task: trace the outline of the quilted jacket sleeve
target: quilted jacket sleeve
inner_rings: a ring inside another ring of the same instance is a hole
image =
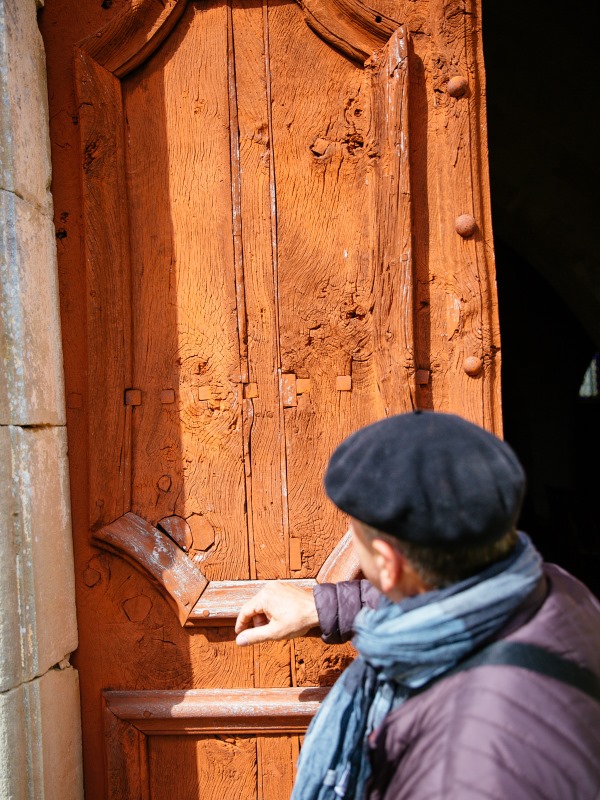
[[[328,583],[317,585],[314,590],[314,596],[320,623],[323,641],[329,644],[339,644],[347,641],[352,637],[354,619],[364,605],[374,608],[378,605],[381,595],[377,589],[365,580],[334,583]]]

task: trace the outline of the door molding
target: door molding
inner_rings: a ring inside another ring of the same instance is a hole
[[[145,735],[217,734],[304,733],[328,691],[330,687],[290,687],[282,688],[199,689],[182,691],[164,690],[104,691],[103,696],[106,710],[118,719],[128,723]]]
[[[233,624],[242,605],[270,581],[263,580],[208,581],[199,568],[180,546],[168,535],[130,511],[111,523],[101,528],[93,534],[92,539],[96,545],[128,561],[152,582],[175,612],[181,625],[188,627]],[[337,545],[321,568],[316,579],[291,579],[281,581],[311,590],[317,583],[354,579],[359,573],[359,564],[351,545],[351,535],[348,531]]]
[[[189,0],[132,0],[131,5],[94,34],[79,43],[79,48],[89,54],[98,64],[118,78],[122,78],[146,60],[164,40],[175,26],[185,9]],[[302,11],[306,22],[314,32],[336,49],[356,62],[363,63],[387,42],[401,23],[359,0],[296,0]]]

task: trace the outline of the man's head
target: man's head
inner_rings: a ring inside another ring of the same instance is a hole
[[[430,412],[415,412],[387,418],[358,431],[343,442],[332,455],[325,478],[325,488],[332,501],[356,521],[353,527],[359,551],[366,562],[369,553],[377,557],[366,569],[380,563],[391,547],[407,561],[419,580],[408,579],[402,587],[403,594],[413,594],[426,589],[449,584],[475,573],[507,554],[514,545],[514,531],[525,488],[525,478],[521,465],[512,450],[497,437],[457,416]]]

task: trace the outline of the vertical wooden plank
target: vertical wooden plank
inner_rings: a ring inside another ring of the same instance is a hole
[[[295,763],[297,759],[294,743],[298,736],[276,736],[264,735],[257,740],[257,752],[259,772],[258,800],[281,800],[290,796],[293,783]]]
[[[76,62],[83,177],[82,198],[85,221],[84,251],[87,279],[87,307],[89,371],[88,386],[90,405],[89,428],[89,448],[93,456],[90,460],[89,495],[90,525],[98,528],[129,510],[131,483],[131,408],[124,405],[124,393],[131,381],[130,273],[126,203],[121,88],[119,82],[82,52],[78,50]]]
[[[374,242],[373,251],[374,296],[376,300],[373,309],[374,339],[373,346],[375,373],[381,400],[381,417],[408,410],[416,406],[414,395],[414,304],[412,238],[412,209],[410,175],[408,114],[409,110],[408,43],[404,29],[399,27],[382,49],[365,63],[372,93],[373,126],[378,156],[376,160],[372,226]]]
[[[272,132],[276,175],[277,215],[278,291],[282,372],[311,381],[311,392],[297,397],[297,405],[285,408],[285,424],[290,535],[302,541],[303,566],[294,576],[314,575],[344,530],[343,523],[323,494],[322,470],[332,449],[353,429],[370,420],[376,388],[371,364],[372,294],[370,222],[365,210],[369,200],[369,157],[366,144],[370,107],[361,71],[308,30],[298,7],[277,2],[269,5],[269,42],[272,97]],[[336,391],[337,375],[352,375],[353,392]]]
[[[399,32],[365,72],[308,32],[294,7],[275,3],[270,10],[271,69],[273,92],[273,131],[276,173],[282,372],[310,380],[311,392],[297,397],[296,404],[285,408],[290,535],[301,542],[302,564],[295,576],[314,575],[343,532],[343,521],[322,495],[322,474],[332,449],[349,433],[375,419],[412,408],[411,383],[414,369],[411,216],[408,150],[406,41]],[[304,70],[290,69],[289,65],[301,62],[311,66]]]
[[[256,741],[254,737],[231,734],[218,736],[152,736],[149,740],[149,759],[150,795],[153,800],[195,800],[221,800],[226,797],[238,800],[256,800],[257,775],[256,770]]]
[[[143,403],[135,409],[133,511],[152,522],[172,513],[192,520],[199,516],[216,534],[202,563],[208,579],[249,578],[242,430],[242,380],[238,333],[240,320],[232,232],[232,213],[227,8],[213,2],[201,8],[188,7],[180,25],[143,71],[132,74],[125,83],[128,130],[128,169],[134,277],[134,382],[143,389]],[[160,398],[165,389],[175,389],[176,403],[164,405]],[[164,118],[148,115],[149,108],[164,107]]]
[[[282,415],[278,382],[279,359],[278,324],[273,256],[272,222],[273,167],[269,123],[265,30],[262,5],[243,0],[233,6],[233,42],[235,57],[235,79],[239,144],[240,198],[240,230],[243,261],[247,327],[248,380],[257,384],[257,396],[244,400],[251,429],[249,437],[251,460],[251,517],[255,547],[252,555],[256,578],[283,578],[288,576],[281,463],[282,439]]]
[[[480,373],[474,376],[479,380],[481,387],[483,410],[481,422],[488,429],[502,436],[502,420],[500,396],[501,364],[498,300],[496,292],[496,273],[491,212],[486,105],[486,86],[483,47],[481,31],[481,4],[476,0],[468,0],[465,17],[465,33],[466,55],[474,91],[469,93],[469,108],[468,112],[471,161],[471,182],[475,215],[479,222],[480,236],[475,240],[479,270],[479,283],[482,301],[481,350],[483,367]]]
[[[497,317],[491,282],[494,267],[489,219],[489,194],[487,186],[481,191],[478,186],[481,181],[482,155],[479,142],[480,132],[472,127],[480,119],[481,89],[477,82],[480,72],[470,42],[477,26],[475,10],[468,15],[455,0],[436,0],[431,7],[432,45],[436,54],[433,84],[436,89],[432,123],[435,145],[439,152],[439,168],[436,172],[436,198],[437,234],[439,238],[439,273],[442,278],[442,294],[437,305],[446,346],[442,379],[436,390],[442,409],[456,411],[474,422],[498,430],[499,421],[497,399]],[[472,216],[478,223],[474,234],[465,238],[457,233],[455,220],[465,214]],[[448,80],[457,76],[465,78],[468,87],[462,96],[452,96],[448,91]]]
[[[149,800],[148,789],[147,758],[147,743],[146,736],[138,731],[133,725],[116,717],[107,709],[103,699],[104,736],[106,773],[106,796],[108,800]]]

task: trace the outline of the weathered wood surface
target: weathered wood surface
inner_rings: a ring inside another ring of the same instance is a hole
[[[124,7],[119,15],[114,17],[97,31],[79,44],[95,62],[118,77],[124,76],[146,60],[170,33],[182,14],[188,0],[134,0]],[[105,3],[103,7],[112,8],[112,3]]]
[[[110,359],[94,358],[89,360],[86,398],[98,412],[91,415],[89,421],[89,446],[95,456],[89,460],[89,481],[94,490],[89,496],[89,524],[92,529],[102,526],[129,510],[131,502],[131,430],[133,407],[124,404],[124,392],[132,386],[131,339],[131,288],[128,216],[122,213],[126,204],[125,153],[123,137],[121,85],[113,76],[80,51],[75,60],[80,105],[79,122],[81,132],[82,210],[87,220],[83,254],[87,269],[87,322],[88,353],[110,352]]]
[[[359,0],[298,0],[307,22],[320,37],[350,58],[362,64],[366,60],[375,52],[384,46],[401,22],[389,17]]]
[[[318,583],[334,583],[345,580],[352,580],[358,578],[360,574],[360,566],[356,552],[352,544],[352,535],[351,531],[347,531],[323,564],[317,575],[316,579]]]
[[[322,688],[294,688],[260,689],[199,689],[182,692],[176,691],[103,692],[107,707],[117,718],[131,722],[138,730],[150,735],[160,735],[190,733],[223,733],[230,732],[255,734],[264,732],[303,733],[329,690]]]
[[[258,579],[336,580],[354,575],[358,567],[343,535],[347,523],[326,501],[320,480],[329,452],[351,431],[381,416],[415,406],[455,411],[500,432],[498,340],[486,166],[480,9],[476,2],[378,0],[375,10],[355,0],[250,3],[124,0],[81,6],[73,0],[47,0],[40,19],[48,53],[54,177],[67,394],[79,398],[67,409],[81,645],[75,659],[81,679],[87,798],[172,797],[174,774],[179,798],[235,796],[267,799],[289,795],[299,733],[206,733],[146,736],[108,710],[102,721],[101,691],[268,690],[330,685],[353,657],[352,647],[330,648],[315,637],[237,649],[231,626],[236,605]],[[129,511],[171,536],[178,555],[211,580],[183,627],[163,596],[127,561],[96,549],[89,536]],[[476,231],[465,239],[456,232],[455,220],[466,213],[476,220]],[[467,91],[456,94],[450,79],[464,77]],[[111,742],[104,762],[102,736]]]
[[[304,23],[294,6],[278,3],[270,13],[269,39],[272,94],[272,132],[277,191],[277,263],[282,377],[310,380],[310,392],[284,401],[287,496],[291,538],[300,540],[302,559],[297,575],[307,577],[316,573],[340,538],[340,517],[324,497],[321,471],[307,469],[307,448],[314,463],[325,464],[333,448],[351,431],[385,414],[411,409],[412,355],[411,291],[410,242],[390,240],[398,219],[408,223],[407,233],[410,240],[410,198],[408,192],[395,194],[389,179],[391,170],[401,174],[405,187],[409,187],[408,130],[400,112],[387,116],[387,89],[372,88],[370,74],[345,60],[318,37],[306,38]],[[390,82],[405,89],[409,64],[405,57]],[[319,65],[319,69],[298,71],[292,78],[284,65],[304,61]],[[406,261],[388,251],[390,247],[406,248]],[[385,119],[393,133],[383,133],[381,124]],[[401,151],[395,141],[407,144]]]
[[[272,152],[272,132],[270,128],[270,88],[267,80],[269,51],[265,39],[266,8],[250,1],[239,3],[232,15],[230,34],[230,62],[232,66],[236,116],[232,129],[235,141],[232,147],[234,174],[239,190],[234,199],[239,227],[233,233],[238,237],[240,272],[238,283],[243,282],[247,339],[245,380],[256,385],[256,396],[244,400],[245,452],[249,509],[249,527],[251,546],[251,577],[264,579],[283,578],[289,575],[289,527],[286,490],[285,443],[283,429],[283,407],[279,384],[280,351],[277,294],[277,272],[275,174]]]
[[[211,581],[196,604],[186,620],[188,626],[193,626],[233,624],[242,605],[249,600],[268,583],[267,581],[252,580],[248,581]],[[311,579],[294,579],[283,583],[292,583],[301,588],[312,589],[317,581]]]
[[[200,571],[178,546],[160,531],[133,513],[129,512],[95,532],[93,539],[95,543],[126,560],[146,575],[158,588],[174,609],[181,625],[185,624],[189,616],[208,584],[207,580]]]

